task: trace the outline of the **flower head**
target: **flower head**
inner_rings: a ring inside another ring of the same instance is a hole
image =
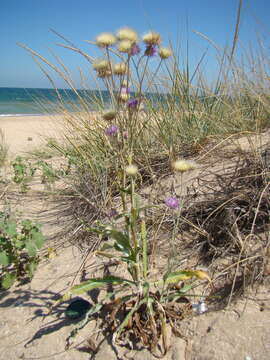
[[[140,47],[136,44],[133,44],[132,48],[130,50],[129,54],[132,56],[139,54],[141,50],[140,51]]]
[[[112,125],[105,130],[105,134],[108,136],[112,136],[116,135],[118,131],[118,127],[116,125]]]
[[[130,92],[130,90],[127,86],[123,85],[121,87],[121,92],[120,90],[121,94],[129,94]]]
[[[147,56],[155,56],[157,53],[157,49],[156,45],[147,45],[147,47],[146,47],[144,55]]]
[[[107,216],[110,218],[116,217],[118,215],[118,211],[114,208],[113,208],[108,212]]]
[[[125,169],[126,174],[130,176],[134,176],[138,173],[138,169],[136,165],[132,164],[130,165],[128,165]]]
[[[148,33],[143,36],[143,40],[145,44],[150,45],[159,45],[161,41],[161,38],[159,34],[155,32],[150,32]]]
[[[126,74],[128,69],[127,70],[127,66],[126,63],[122,62],[122,63],[115,64],[113,68],[113,73],[117,75],[122,75]]]
[[[96,44],[100,47],[104,48],[110,46],[111,46],[116,43],[116,38],[113,34],[109,33],[103,33],[99,35],[98,35],[96,39]]]
[[[125,53],[129,53],[131,51],[133,44],[130,40],[123,40],[119,42],[118,46],[118,50],[121,52]]]
[[[173,209],[177,209],[179,206],[179,200],[177,198],[173,197],[170,197],[165,200],[165,204],[170,208]]]
[[[136,32],[134,30],[127,27],[120,29],[117,33],[117,37],[120,41],[124,40],[128,40],[132,42],[133,43],[137,41],[138,40],[138,36]]]
[[[104,112],[102,116],[104,120],[105,120],[109,121],[114,119],[116,116],[116,111],[112,110],[107,110],[109,111]]]
[[[138,99],[134,98],[131,98],[133,99],[129,99],[127,102],[127,105],[129,109],[136,109],[138,105]]]
[[[160,48],[159,53],[159,55],[161,59],[165,59],[169,58],[172,54],[171,50],[167,48]]]
[[[196,168],[196,163],[192,161],[181,159],[177,160],[173,163],[173,169],[178,172],[185,172]]]

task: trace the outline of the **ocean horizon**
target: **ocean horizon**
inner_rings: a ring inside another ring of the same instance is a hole
[[[33,116],[49,114],[56,114],[60,112],[64,109],[71,111],[78,111],[82,110],[78,96],[73,90],[67,89],[56,89],[58,90],[47,88],[16,88],[0,87],[0,116],[25,116],[29,115]],[[109,95],[107,91],[87,90],[77,90],[80,96],[84,99],[89,111],[95,111],[96,109],[94,102],[90,100],[95,96],[103,97],[102,98],[105,104],[109,102]]]

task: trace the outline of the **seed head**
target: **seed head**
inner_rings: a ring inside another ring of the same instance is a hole
[[[126,64],[122,62],[122,63],[115,64],[113,69],[113,73],[117,75],[123,75],[127,73],[127,66]]]
[[[161,41],[161,39],[160,34],[159,34],[155,32],[150,32],[148,33],[143,36],[143,40],[145,44],[150,45],[159,45]]]
[[[116,38],[113,34],[109,33],[103,33],[99,35],[98,35],[96,39],[96,44],[100,47],[105,48],[109,46],[111,46],[116,43],[117,39]]]
[[[120,41],[124,40],[128,40],[134,43],[138,40],[138,36],[136,32],[133,29],[126,27],[121,29],[117,32],[117,37]]]
[[[108,71],[110,70],[110,66],[108,61],[104,59],[98,59],[93,63],[93,67],[97,72],[104,71]]]
[[[128,101],[129,97],[129,94],[127,93],[120,93],[119,98],[122,102],[124,102]]]
[[[107,70],[105,71],[98,71],[97,73],[97,77],[102,78],[106,78],[107,76],[107,78],[111,76],[112,75],[111,70]]]
[[[173,169],[178,172],[185,172],[196,168],[197,167],[195,162],[187,160],[181,159],[177,160],[173,163]]]
[[[130,40],[123,40],[119,42],[118,46],[118,50],[121,52],[125,53],[129,53],[131,51],[133,44]]]
[[[169,58],[172,54],[171,50],[167,48],[160,48],[159,53],[159,55],[161,59],[165,59]]]
[[[136,165],[132,164],[130,165],[128,165],[125,169],[126,174],[130,176],[134,176],[138,173],[138,169]]]
[[[110,121],[114,119],[116,116],[116,111],[112,110],[107,110],[109,111],[104,112],[102,116],[104,120]]]

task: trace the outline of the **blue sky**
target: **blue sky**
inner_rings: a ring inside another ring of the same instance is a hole
[[[166,45],[170,39],[175,44],[178,40],[184,49],[188,37],[189,41],[189,53],[190,65],[194,67],[209,44],[192,30],[195,30],[204,34],[220,46],[230,45],[232,42],[238,4],[238,0],[110,0],[78,0],[74,1],[66,0],[0,0],[0,24],[1,44],[0,67],[0,87],[49,87],[49,82],[26,51],[17,46],[18,41],[26,44],[33,49],[52,59],[49,49],[61,56],[65,63],[75,75],[79,66],[84,66],[85,62],[77,55],[56,46],[59,39],[48,30],[52,28],[62,34],[91,55],[95,49],[84,42],[84,40],[93,40],[100,32],[109,31],[114,31],[125,25],[132,27],[142,34],[150,29],[155,30],[161,33]],[[256,31],[268,35],[268,25],[270,21],[270,0],[243,0],[243,7],[240,34],[241,43],[246,47],[250,44],[255,44],[256,38]],[[203,66],[208,77],[215,73],[215,52],[210,48]],[[57,86],[62,86],[60,81]]]

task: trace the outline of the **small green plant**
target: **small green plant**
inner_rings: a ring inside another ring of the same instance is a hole
[[[38,225],[30,220],[26,220],[18,221],[8,214],[2,211],[0,214],[0,286],[4,289],[8,289],[16,280],[21,281],[27,278],[32,278],[39,259],[37,252],[43,245],[44,241],[44,237]]]
[[[34,176],[36,169],[30,162],[28,162],[20,156],[17,156],[13,162],[11,164],[13,168],[14,175],[13,177],[13,181],[17,184],[19,184],[21,188],[21,192],[26,192],[29,188],[28,184]]]

